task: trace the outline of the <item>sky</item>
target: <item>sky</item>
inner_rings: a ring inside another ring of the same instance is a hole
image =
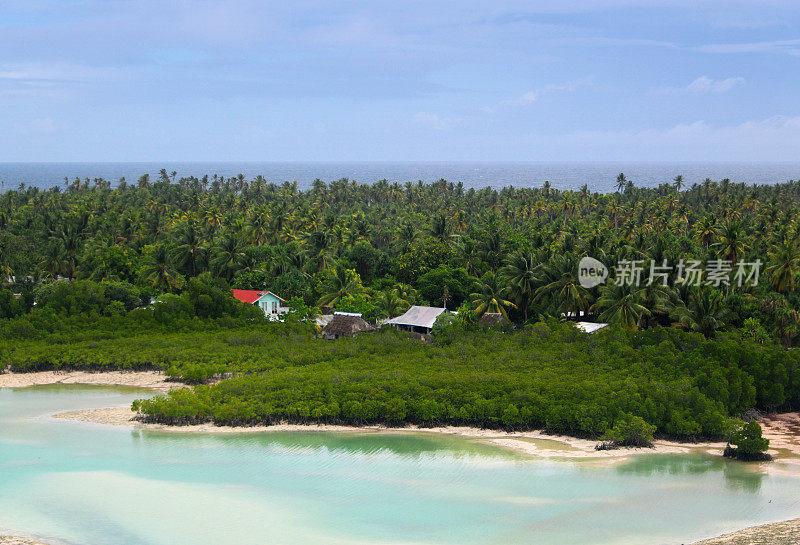
[[[800,157],[800,4],[795,0],[724,1],[594,0],[461,1],[277,2],[250,0],[0,0],[0,161],[799,161]]]

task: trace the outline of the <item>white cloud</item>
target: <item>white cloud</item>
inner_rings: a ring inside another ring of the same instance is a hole
[[[738,13],[726,12],[711,19],[711,26],[715,28],[724,29],[759,29],[777,26],[790,26],[787,22],[776,17],[754,16],[752,13],[747,15]]]
[[[759,161],[796,161],[800,159],[800,116],[775,116],[761,120],[748,121],[740,124],[715,126],[703,121],[677,125],[663,129],[595,131],[579,131],[562,135],[529,135],[527,144],[545,146],[560,155],[580,150],[584,160],[603,160],[634,159],[645,161],[672,160]]]
[[[699,77],[687,85],[682,87],[669,87],[658,90],[663,93],[668,94],[692,95],[709,94],[716,94],[728,92],[734,88],[745,83],[745,79],[741,77],[733,77],[724,79],[716,80],[704,75]]]
[[[516,98],[502,101],[494,106],[483,107],[483,111],[490,113],[494,113],[499,107],[518,106],[525,106],[536,102],[541,98],[546,95],[559,92],[571,92],[583,86],[592,85],[592,77],[561,84],[550,84],[542,88],[531,90]]]
[[[462,120],[458,118],[452,118],[448,117],[442,118],[438,115],[426,112],[419,112],[413,116],[414,122],[419,125],[426,126],[438,131],[443,131],[448,130],[462,123]]]
[[[763,53],[786,54],[793,56],[800,56],[800,39],[791,39],[793,40],[771,41],[744,43],[712,44],[697,47],[696,50],[704,53],[721,54],[750,53]]]
[[[22,64],[0,66],[0,80],[23,81],[95,81],[104,80],[121,75],[121,70],[113,68],[102,68],[83,65],[60,63],[28,63]]]

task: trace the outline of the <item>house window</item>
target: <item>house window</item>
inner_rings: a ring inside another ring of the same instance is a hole
[[[277,302],[273,302],[271,303],[272,311],[271,309],[272,314],[277,314],[278,312],[278,304]]]

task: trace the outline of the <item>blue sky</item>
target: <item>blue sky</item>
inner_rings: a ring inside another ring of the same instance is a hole
[[[800,160],[800,2],[772,0],[754,2],[629,0],[446,2],[267,2],[252,0],[0,0],[0,161],[154,161],[473,160],[477,161],[664,160]]]

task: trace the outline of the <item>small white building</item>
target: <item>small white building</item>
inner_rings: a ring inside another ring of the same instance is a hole
[[[384,323],[390,325],[412,332],[423,334],[429,334],[437,317],[448,310],[442,307],[412,306],[402,315],[388,320]]]
[[[590,334],[595,332],[608,326],[608,323],[602,323],[586,322],[580,321],[575,323],[576,327],[580,330],[586,333]]]

